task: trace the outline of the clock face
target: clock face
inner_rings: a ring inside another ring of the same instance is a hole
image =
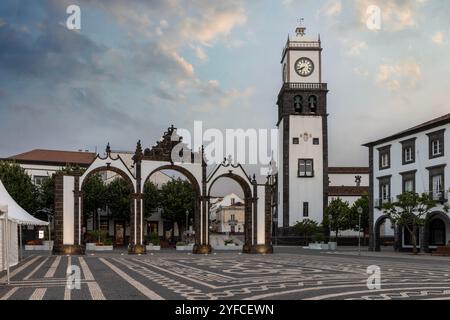
[[[298,59],[296,63],[295,64],[295,70],[299,76],[305,77],[309,76],[313,73],[314,69],[314,64],[311,59],[304,57],[299,59]]]

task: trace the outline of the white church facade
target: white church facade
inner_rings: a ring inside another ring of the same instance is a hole
[[[282,52],[282,85],[278,98],[278,120],[277,125],[279,129],[278,146],[277,204],[275,218],[278,228],[282,229],[285,235],[297,222],[307,219],[322,223],[325,209],[331,200],[338,197],[351,204],[368,191],[369,183],[369,169],[365,167],[329,167],[328,138],[328,131],[327,84],[322,81],[322,48],[320,36],[316,39],[309,39],[305,34],[306,28],[298,27],[294,38],[289,38]]]

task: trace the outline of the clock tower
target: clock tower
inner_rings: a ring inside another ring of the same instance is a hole
[[[278,110],[279,145],[278,166],[278,227],[282,227],[285,231],[300,221],[308,219],[321,223],[328,199],[328,148],[327,125],[327,84],[322,83],[322,63],[321,58],[322,50],[320,38],[313,40],[306,37],[306,28],[298,26],[294,39],[288,38],[286,45],[283,49],[281,62],[282,70],[282,86],[277,100]]]

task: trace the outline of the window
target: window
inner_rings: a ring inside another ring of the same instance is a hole
[[[313,138],[313,145],[319,145],[320,143],[320,139],[318,138]]]
[[[303,217],[309,217],[309,203],[307,202],[303,202]]]
[[[235,203],[235,198],[231,198],[231,205],[234,205]]]
[[[303,108],[303,100],[302,96],[295,96],[294,99],[294,106],[295,112],[297,112],[301,113]]]
[[[445,191],[444,193],[445,186],[444,175],[445,165],[441,165],[443,166],[439,166],[427,168],[429,171],[430,178],[429,185],[430,189],[430,194],[436,202],[437,201],[442,201],[445,197]]]
[[[392,202],[391,201],[391,176],[386,176],[388,177],[383,177],[379,178],[379,201],[378,205],[380,208],[383,204]]]
[[[379,155],[379,170],[389,169],[391,164],[390,157],[390,153],[391,145],[384,147],[378,149]]]
[[[388,184],[382,184],[381,187],[381,198],[383,201],[383,203],[387,203],[389,199],[390,189],[390,185]]]
[[[293,138],[293,144],[294,144],[298,145],[299,143],[299,138],[297,137],[295,138]]]
[[[438,200],[439,200],[441,196],[441,192],[443,191],[443,175],[434,175],[436,176],[432,176],[432,193],[433,199]]]
[[[405,163],[409,163],[413,161],[412,148],[410,147],[408,147],[404,149],[404,159]]]
[[[437,139],[432,141],[432,156],[440,156],[442,152],[440,142],[441,141]]]
[[[410,179],[411,180],[405,180],[404,183],[404,192],[414,192],[414,181]]]
[[[444,134],[445,130],[441,130],[436,132],[428,134],[429,138],[429,158],[432,159],[444,156]]]
[[[400,142],[402,145],[402,164],[405,165],[410,164],[415,162],[415,142],[416,138],[415,138]]]
[[[417,170],[413,170],[415,171],[412,171],[401,173],[402,177],[402,192],[415,192],[415,177]]]
[[[389,154],[387,153],[383,153],[381,157],[381,164],[382,168],[390,167],[389,166]]]
[[[46,176],[34,176],[34,184],[38,186],[42,186],[48,179],[50,177]]]
[[[299,159],[298,172],[298,176],[301,177],[312,177],[314,176],[314,172],[313,159]]]
[[[309,111],[312,113],[316,113],[317,111],[317,97],[313,95],[309,97],[308,100]]]

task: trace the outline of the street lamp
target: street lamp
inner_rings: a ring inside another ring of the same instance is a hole
[[[185,232],[186,236],[186,243],[188,239],[188,220],[189,212],[187,209],[185,213],[186,215],[186,228],[185,226],[186,230]]]
[[[275,244],[276,245],[277,245],[278,227],[278,219],[279,218],[275,217],[273,219],[274,224],[273,222],[272,227],[274,228]]]
[[[361,216],[363,212],[362,206],[357,208],[358,216],[358,249],[358,255],[361,255]]]

